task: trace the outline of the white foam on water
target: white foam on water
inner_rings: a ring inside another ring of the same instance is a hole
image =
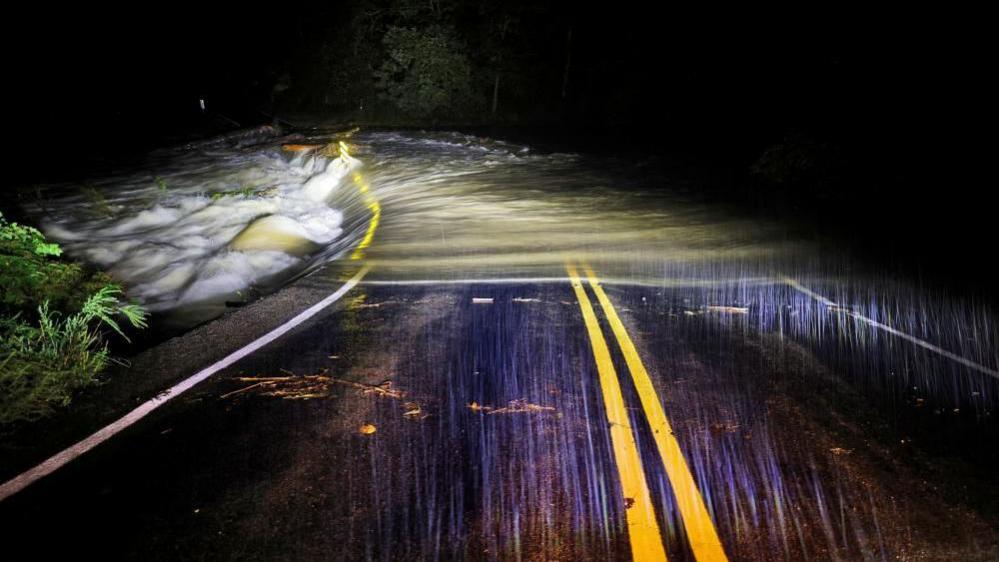
[[[336,208],[334,200],[349,174],[360,166],[360,161],[345,155],[331,160],[304,155],[287,158],[277,145],[262,148],[177,152],[143,172],[109,178],[46,203],[41,227],[49,237],[63,245],[69,255],[107,270],[128,288],[129,295],[157,312],[206,301],[227,299],[252,286],[299,268],[343,235],[344,212]]]
[[[650,198],[643,191],[614,188],[619,173],[633,175],[633,162],[618,159],[595,162],[576,154],[537,152],[523,145],[454,132],[371,132],[352,136],[351,152],[365,163],[350,157],[327,159],[300,152],[290,157],[276,144],[190,150],[144,166],[146,171],[104,180],[46,205],[43,228],[75,258],[87,260],[113,273],[135,297],[154,310],[216,308],[246,288],[271,290],[298,271],[343,254],[367,238],[367,228],[377,212],[378,232],[359,255],[378,266],[378,276],[406,278],[548,277],[562,275],[565,256],[587,253],[591,259],[606,258],[622,268],[604,275],[644,275],[656,271],[654,267],[631,268],[631,264],[662,260],[672,263],[727,260],[735,254],[749,258],[769,252],[772,239],[757,226],[705,215],[702,209],[671,198]],[[230,193],[244,189],[262,194],[249,197]]]

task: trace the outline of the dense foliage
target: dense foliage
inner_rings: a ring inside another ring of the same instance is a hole
[[[393,26],[389,28],[383,40],[386,50],[386,58],[374,75],[380,97],[411,116],[424,118],[469,107],[472,98],[471,77],[471,67],[461,45],[445,28],[435,27],[421,30]]]
[[[104,334],[108,330],[126,336],[117,318],[121,317],[134,327],[145,327],[146,312],[140,307],[121,300],[122,290],[104,274],[88,272],[78,264],[59,259],[62,252],[58,245],[47,241],[38,230],[7,221],[0,214],[0,331],[0,426],[40,418],[69,403],[76,392],[97,382],[99,374],[111,360]]]
[[[92,293],[111,283],[111,279],[103,273],[89,271],[79,264],[58,259],[62,252],[58,245],[47,241],[39,231],[33,228],[6,221],[0,214],[0,313],[8,316],[20,313],[34,314],[36,307],[47,300],[51,308],[57,311],[78,310]]]
[[[541,8],[525,2],[473,3],[450,0],[352,0],[343,4],[327,19],[304,25],[306,38],[292,62],[285,67],[290,77],[289,87],[269,98],[276,111],[329,111],[341,117],[362,119],[369,123],[429,123],[447,121],[471,122],[510,119],[516,108],[538,103],[538,77],[553,81],[547,90],[552,98],[560,95],[561,76],[538,75],[537,45],[532,45],[526,34],[553,24],[561,37],[567,26],[540,15]],[[530,29],[525,24],[527,12],[539,12]],[[556,57],[560,62],[565,57],[564,46],[557,40]]]

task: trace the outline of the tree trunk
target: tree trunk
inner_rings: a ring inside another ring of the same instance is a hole
[[[498,96],[500,81],[500,74],[501,73],[497,72],[494,80],[494,84],[492,100],[491,113],[495,116],[498,106]]]
[[[564,69],[561,95],[562,99],[565,99],[567,95],[569,82],[571,63],[572,43],[572,26],[570,25],[568,29],[567,38],[566,57],[566,61]]]
[[[499,40],[496,72],[493,91],[491,112],[494,117],[497,112],[498,106],[498,97],[503,61],[503,53],[502,46],[507,32],[512,20],[509,15],[505,15],[502,21]]]

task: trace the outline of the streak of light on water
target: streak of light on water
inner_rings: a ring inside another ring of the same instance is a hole
[[[241,139],[236,145],[206,144],[156,153],[143,168],[87,183],[81,190],[55,185],[31,206],[48,234],[66,246],[70,254],[106,267],[129,287],[130,294],[155,310],[182,310],[198,321],[225,310],[219,304],[276,288],[293,276],[327,261],[341,259],[363,234],[371,212],[349,176],[351,168],[360,170],[383,211],[376,239],[364,256],[376,269],[374,282],[488,282],[562,278],[561,265],[566,259],[584,259],[600,267],[607,282],[686,288],[685,298],[698,305],[751,306],[764,329],[777,329],[819,340],[851,338],[858,351],[879,346],[901,353],[904,346],[890,346],[891,336],[870,326],[853,325],[773,280],[788,275],[858,314],[994,370],[999,357],[993,311],[976,303],[928,292],[884,272],[859,270],[845,257],[789,237],[781,225],[743,219],[691,200],[669,176],[650,174],[639,161],[561,153],[539,154],[527,146],[455,133],[372,133],[358,135],[350,141],[355,158],[341,166],[308,152],[291,156],[281,153],[282,138]],[[239,236],[260,219],[271,219],[264,237],[290,237],[303,244],[289,246],[243,243]],[[925,387],[948,385],[926,374]],[[912,364],[914,356],[899,359]]]
[[[731,337],[748,342],[774,337],[790,350],[807,349],[820,359],[812,372],[796,374],[821,383],[825,370],[847,373],[852,387],[890,410],[925,402],[944,420],[958,415],[973,421],[991,421],[999,390],[989,373],[999,364],[996,316],[991,306],[854,263],[849,256],[790,237],[781,225],[741,218],[693,200],[667,176],[649,176],[635,163],[618,158],[534,153],[529,147],[454,133],[373,133],[351,138],[351,151],[380,209],[380,226],[364,258],[374,267],[364,286],[544,284],[549,291],[565,282],[565,299],[571,299],[562,264],[568,259],[590,262],[608,287],[641,289],[613,296],[642,331],[658,334],[661,347],[645,350],[663,380],[665,400],[684,451],[726,545],[743,544],[746,557],[795,559],[819,554],[884,558],[886,535],[897,532],[893,508],[839,465],[813,457],[772,417],[756,371],[777,367],[781,358],[750,369],[732,358]],[[527,327],[528,318],[512,312],[499,326],[478,316],[507,305],[479,306],[470,323],[438,326],[439,334],[475,329],[470,350],[427,345],[444,369],[440,415],[412,432],[412,442],[373,441],[370,451],[371,488],[358,491],[354,502],[368,502],[372,516],[360,529],[373,557],[402,540],[411,541],[413,556],[469,553],[467,508],[479,512],[477,553],[522,554],[524,543],[557,552],[565,530],[596,559],[617,553],[622,507],[615,502],[608,437],[593,384],[569,358],[579,322]],[[209,287],[214,303],[246,289],[270,290],[295,274],[345,257],[366,230],[370,209],[351,181],[332,181],[327,197],[305,198],[309,182],[327,173],[330,162],[317,157],[281,155],[279,138],[251,146],[188,150],[162,156],[140,172],[94,183],[102,197],[54,196],[35,205],[48,232],[75,255],[106,266],[131,285],[133,295],[163,310],[204,307],[205,296],[191,287]],[[316,248],[300,253],[232,247],[232,242],[251,222],[274,214],[297,221]],[[561,416],[481,416],[467,408],[469,400],[500,405],[521,398],[553,405]],[[666,480],[652,480],[668,542],[682,541],[682,527]],[[207,195],[246,186],[273,193],[245,198]],[[693,359],[678,337],[709,350]],[[717,420],[733,420],[739,431],[711,430]],[[650,437],[638,435],[643,454],[654,455]],[[712,306],[749,310],[737,319]],[[407,423],[387,414],[378,427]],[[828,300],[814,297],[786,282],[787,278]],[[404,498],[407,511],[399,513],[392,499]],[[168,184],[165,195],[155,184],[157,175]],[[493,376],[473,376],[485,365]],[[928,344],[915,345],[891,330]],[[393,471],[408,462],[406,476]],[[414,386],[426,372],[413,373]]]

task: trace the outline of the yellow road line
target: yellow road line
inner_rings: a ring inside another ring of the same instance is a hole
[[[594,355],[607,416],[615,459],[625,499],[630,505],[625,511],[633,560],[642,561],[666,561],[666,555],[658,522],[645,478],[641,460],[629,421],[617,374],[611,361],[610,353],[590,301],[575,268],[567,265],[567,269],[582,312]]]
[[[38,480],[52,473],[136,423],[153,411],[199,384],[216,373],[230,366],[276,340],[336,302],[360,282],[370,269],[371,265],[365,265],[335,292],[262,336],[141,404],[128,413],[82,440],[54,455],[43,462],[0,485],[0,502],[17,493]]]
[[[646,416],[651,426],[656,443],[673,489],[691,548],[698,562],[715,562],[728,560],[703,499],[672,430],[656,391],[634,345],[608,297],[605,293],[592,269],[586,267],[587,278],[602,308],[623,353]]]
[[[355,249],[350,258],[352,260],[359,260],[363,258],[366,250],[370,245],[381,218],[381,207],[379,201],[370,193],[370,186],[363,177],[360,172],[355,172],[352,177],[362,195],[365,203],[368,207],[372,214],[367,231],[364,237]]]

